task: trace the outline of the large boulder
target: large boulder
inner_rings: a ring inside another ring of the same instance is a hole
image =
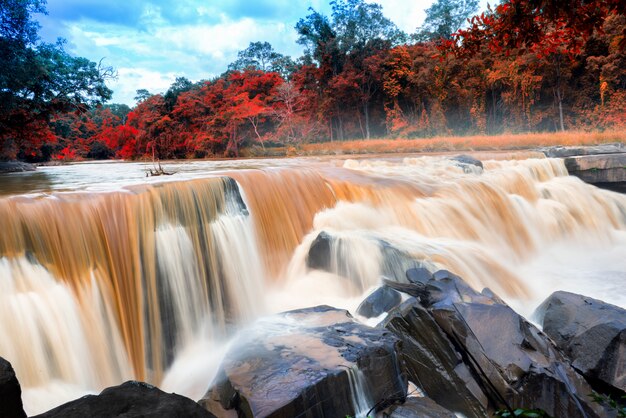
[[[404,404],[394,406],[388,413],[384,414],[384,417],[389,418],[456,418],[455,414],[439,405],[431,399],[424,397],[409,397]]]
[[[599,384],[599,389],[607,385],[626,392],[626,310],[616,306],[591,298],[568,292],[560,291],[554,293],[544,301],[536,311],[537,318],[542,325],[545,333],[550,337],[572,362],[573,366],[578,370],[593,384]]]
[[[353,253],[352,240],[345,240],[326,231],[321,231],[311,244],[306,260],[306,264],[308,268],[326,271],[348,278],[357,283],[363,278],[359,276],[359,270],[347,255]],[[405,272],[409,269],[424,267],[422,262],[416,260],[409,254],[395,247],[388,242],[374,237],[363,239],[372,242],[374,250],[379,251],[381,260],[379,273],[395,281],[406,282]]]
[[[168,394],[153,386],[142,382],[128,381],[121,385],[105,389],[98,395],[88,395],[76,400],[67,403],[35,417],[36,418],[111,418],[115,417],[132,418],[215,418],[212,414],[190,399],[176,394]]]
[[[8,361],[0,357],[0,418],[19,418],[26,417],[21,398],[21,388],[19,382],[11,365]]]
[[[403,367],[408,379],[420,388],[430,398],[453,411],[462,413],[468,417],[484,417],[488,415],[488,400],[482,389],[463,360],[462,356],[435,321],[431,314],[422,306],[416,298],[410,298],[395,310],[391,311],[381,325],[395,334],[403,341],[400,351]]]
[[[437,333],[442,333],[460,355],[480,390],[471,392],[478,401],[482,392],[487,397],[489,410],[525,408],[543,410],[553,417],[597,417],[606,416],[606,411],[589,398],[592,389],[572,367],[549,338],[487,290],[482,293],[476,292],[457,276],[444,271],[435,273],[434,278],[426,284],[410,284],[416,288],[413,294],[418,295],[421,308],[412,308],[413,316],[419,316],[422,324],[432,320],[438,328],[429,325],[430,332],[424,335],[421,330],[412,333],[416,346],[429,353],[433,352],[432,341],[436,340],[445,345]],[[439,400],[424,386],[424,392],[448,409],[457,410],[444,400]],[[425,366],[431,373],[436,370],[447,379],[451,358],[445,370]],[[421,369],[421,374],[416,371],[418,378],[427,372]],[[409,381],[413,377],[409,371]],[[467,400],[467,393],[462,399]]]
[[[333,417],[355,416],[358,412],[366,413],[371,409],[382,409],[394,402],[405,400],[407,383],[401,374],[396,353],[400,342],[388,331],[365,326],[354,321],[347,311],[324,306],[292,311],[261,319],[238,334],[223,361],[215,383],[199,403],[218,416],[235,413],[239,417]]]

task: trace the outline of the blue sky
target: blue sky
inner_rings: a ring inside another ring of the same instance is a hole
[[[118,70],[118,79],[108,84],[115,91],[112,102],[132,104],[136,89],[146,88],[153,93],[164,92],[178,75],[195,81],[221,74],[236,57],[238,51],[247,47],[252,41],[269,41],[277,51],[295,58],[301,55],[302,49],[296,42],[297,36],[294,27],[298,19],[307,15],[309,7],[329,15],[330,8],[328,0],[183,0],[176,1],[152,0],[47,0],[48,15],[39,17],[42,39],[51,42],[60,36],[68,40],[67,48],[70,53],[113,66]],[[425,10],[433,0],[378,0],[386,16],[396,23],[401,29],[411,33],[423,22]]]

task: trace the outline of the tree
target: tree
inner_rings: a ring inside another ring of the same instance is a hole
[[[167,91],[164,96],[165,103],[169,111],[173,109],[180,94],[189,90],[195,86],[191,81],[184,77],[176,77],[174,82]]]
[[[135,101],[139,104],[144,101],[151,97],[153,95],[146,89],[138,89],[134,98]]]
[[[247,48],[238,52],[238,59],[228,66],[228,71],[243,71],[248,69],[279,73],[283,78],[288,78],[294,70],[296,65],[290,57],[281,54],[275,51],[269,42],[251,42]]]
[[[453,34],[478,10],[478,0],[436,0],[426,11],[426,17],[423,25],[419,28],[414,36],[419,41],[436,41],[440,39],[451,39]]]
[[[53,142],[51,132],[43,129],[54,115],[64,112],[73,111],[82,112],[109,99],[112,93],[106,86],[106,80],[115,76],[113,69],[80,57],[73,57],[64,50],[64,41],[60,40],[55,44],[40,43],[37,36],[38,24],[32,20],[32,13],[45,13],[44,2],[36,0],[0,0],[0,137],[3,147],[0,158],[21,158],[33,160],[45,158],[50,154],[41,150],[45,144]],[[33,136],[34,131],[42,134]]]

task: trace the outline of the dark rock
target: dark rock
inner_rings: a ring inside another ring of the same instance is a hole
[[[420,268],[412,268],[407,270],[406,273],[407,280],[411,283],[415,284],[419,283],[424,284],[433,278],[433,274],[427,269],[422,267]]]
[[[383,285],[368,295],[358,307],[357,312],[358,314],[367,318],[377,317],[383,313],[389,311],[397,306],[401,303],[401,294],[397,291],[387,286]]]
[[[38,416],[35,418],[110,418],[114,417],[135,418],[141,418],[145,417],[160,418],[178,417],[183,418],[189,417],[210,418],[215,417],[195,402],[180,395],[166,393],[157,388],[142,382],[128,381],[121,385],[105,389],[98,395],[88,395],[60,406]]]
[[[326,271],[330,271],[331,267],[331,243],[334,238],[324,231],[321,231],[312,243],[308,253],[306,262],[308,267],[314,269],[318,269]]]
[[[288,312],[258,320],[253,326],[240,332],[224,359],[216,382],[199,403],[218,416],[235,412],[239,417],[335,417],[354,416],[356,411],[353,394],[354,388],[360,388],[369,400],[360,410],[372,408],[382,409],[394,402],[404,400],[406,393],[406,381],[401,374],[396,353],[400,342],[390,333],[385,330],[367,327],[354,321],[347,311],[322,306]]]
[[[31,164],[19,161],[0,161],[0,173],[11,173],[18,172],[35,171],[36,167]]]
[[[343,258],[344,255],[351,254],[350,241],[331,235],[325,231],[321,231],[312,243],[307,256],[306,263],[308,268],[322,270],[336,274],[350,279],[356,283],[360,283],[362,277],[356,277],[358,269],[351,266],[348,260]],[[374,238],[370,240],[378,246],[382,260],[380,268],[380,274],[393,279],[394,281],[403,282],[407,281],[405,274],[408,269],[422,267],[422,263],[416,260],[408,254],[396,248],[387,242]]]
[[[21,398],[21,388],[14,371],[10,363],[4,359],[0,357],[0,418],[17,418],[26,417]]]
[[[400,352],[407,378],[423,390],[427,396],[449,409],[462,413],[468,417],[484,417],[488,415],[487,409],[488,400],[467,366],[463,362],[462,357],[428,311],[414,298],[412,298],[390,313],[381,325],[392,332],[402,340]]]
[[[403,304],[397,315],[390,314],[385,326],[404,339],[403,350],[409,379],[424,389],[426,395],[450,410],[463,412],[467,416],[482,416],[474,411],[462,411],[460,407],[476,406],[477,402],[490,411],[519,408],[540,409],[555,417],[604,417],[605,411],[587,396],[593,390],[570,365],[550,339],[516,313],[488,290],[478,293],[452,273],[442,271],[434,274],[435,278],[421,288],[420,306]],[[466,379],[465,372],[457,372],[453,353],[461,357],[477,387],[470,394],[459,392],[454,403],[439,396],[447,385],[459,389],[458,379]],[[443,356],[437,352],[448,352],[447,358]],[[488,399],[488,406],[483,400],[483,395]],[[452,348],[444,349],[446,342]],[[450,374],[451,367],[456,374]]]
[[[560,291],[554,293],[538,308],[536,313],[545,333],[550,337],[572,362],[573,366],[583,374],[592,384],[600,382],[626,392],[626,310],[616,306],[591,298],[572,293]]]
[[[468,155],[463,154],[459,155],[449,158],[458,163],[459,166],[464,169],[465,172],[471,172],[467,166],[474,166],[479,167],[483,170],[483,163],[479,160],[473,157]]]
[[[424,397],[409,397],[404,404],[394,407],[389,414],[383,415],[388,418],[456,418],[455,414],[439,405],[431,399]]]

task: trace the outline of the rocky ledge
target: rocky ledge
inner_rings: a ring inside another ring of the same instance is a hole
[[[68,403],[43,414],[39,418],[72,417],[323,417],[370,416],[394,418],[432,417],[447,418],[459,413],[468,418],[493,416],[498,411],[517,416],[516,410],[540,410],[552,417],[617,417],[624,405],[608,405],[597,392],[619,400],[626,394],[624,385],[626,310],[597,300],[565,292],[556,292],[536,311],[545,333],[519,315],[488,289],[478,292],[453,273],[443,270],[432,272],[422,266],[406,271],[403,281],[381,278],[382,287],[366,298],[358,311],[379,323],[371,328],[354,319],[347,311],[325,306],[290,311],[260,319],[236,335],[208,392],[198,403],[140,382],[129,382]],[[19,384],[9,363],[0,358],[0,418],[24,417]]]
[[[554,158],[563,158],[567,169],[570,175],[573,175],[588,183],[604,188],[624,193],[626,192],[626,147],[621,143],[616,143],[585,147],[565,147],[559,146],[555,147],[543,148],[541,150],[547,157]]]
[[[0,174],[5,173],[23,172],[30,171],[35,171],[36,167],[31,164],[19,161],[0,161]]]

